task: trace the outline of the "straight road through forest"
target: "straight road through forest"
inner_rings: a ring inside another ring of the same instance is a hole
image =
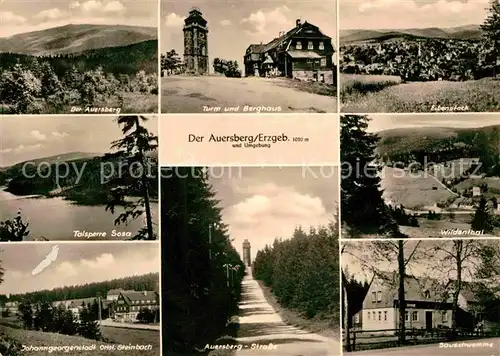
[[[340,356],[340,344],[338,339],[334,339],[308,332],[286,324],[280,316],[266,300],[264,294],[257,281],[252,278],[250,270],[243,281],[243,293],[240,305],[240,327],[237,341],[242,346],[242,350],[237,352],[237,356]]]

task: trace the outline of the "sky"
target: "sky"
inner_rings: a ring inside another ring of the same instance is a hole
[[[6,37],[16,34],[46,29],[71,24],[119,24],[137,26],[157,27],[158,21],[158,0],[77,0],[2,0],[0,4],[0,37]]]
[[[2,266],[5,270],[4,282],[0,284],[0,294],[4,295],[11,294],[16,294],[95,282],[100,282],[118,278],[159,272],[160,268],[159,258],[159,248],[157,243],[97,243],[88,242],[84,243],[60,243],[57,259],[53,263],[40,273],[33,276],[32,271],[51,251],[55,244],[49,243],[37,243],[5,244],[1,246],[0,258],[2,262]]]
[[[338,171],[337,167],[237,167],[211,168],[211,183],[222,208],[223,222],[229,225],[230,237],[236,239],[233,243],[238,252],[242,254],[242,244],[245,239],[249,240],[251,244],[252,258],[254,259],[257,251],[262,249],[268,244],[272,244],[275,238],[281,238],[285,239],[291,237],[296,227],[301,226],[307,231],[311,226],[315,227],[327,224],[334,219],[337,210],[338,194]]]
[[[437,27],[441,28],[454,27],[482,23],[486,17],[486,9],[490,0],[339,0],[339,25],[341,30],[354,29],[399,29]]]
[[[406,260],[417,246],[417,249],[407,266],[407,273],[412,275],[429,277],[447,281],[450,278],[456,278],[455,268],[449,274],[450,266],[441,260],[448,254],[444,250],[453,252],[454,250],[452,246],[453,240],[434,240],[421,241],[411,240],[406,241],[404,246],[405,256]],[[355,241],[344,242],[342,246],[341,263],[343,269],[347,269],[350,274],[355,276],[357,280],[370,282],[373,276],[373,270],[392,272],[397,271],[397,256],[394,254],[387,254],[390,258],[390,262],[385,259],[379,259],[371,246],[372,242],[366,241]],[[467,259],[463,264],[463,280],[468,281],[474,279],[471,274],[479,266],[479,261],[472,259]],[[486,240],[480,243],[495,245],[497,249],[500,248],[500,242],[497,240]],[[378,241],[377,244],[384,244],[388,247],[396,241]],[[440,246],[441,250],[435,251],[435,246]],[[468,252],[470,247],[464,247]],[[370,268],[366,267],[366,264],[370,264]]]
[[[258,0],[254,1],[244,0],[240,1],[232,0],[223,1],[217,0],[196,0],[194,1],[162,1],[161,20],[160,26],[161,32],[161,53],[167,52],[173,48],[182,56],[184,51],[183,38],[183,30],[184,20],[193,6],[198,7],[208,22],[209,31],[208,35],[209,57],[210,63],[217,57],[229,60],[237,60],[241,69],[244,54],[250,44],[266,43],[277,37],[281,31],[287,31],[293,28],[297,19],[309,22],[319,27],[324,34],[332,38],[335,49],[336,28],[336,6],[335,1],[302,1],[298,0],[266,1]]]
[[[0,119],[0,130],[1,134],[0,147],[0,167],[43,157],[47,157],[70,152],[79,152],[102,153],[111,152],[110,142],[122,137],[121,130],[115,121],[116,117],[104,116],[41,116],[5,116]],[[158,124],[155,117],[151,117],[145,124],[146,128],[153,134],[158,135]]]
[[[367,129],[368,132],[377,132],[391,129],[402,128],[442,127],[459,128],[476,128],[496,125],[500,125],[500,115],[496,114],[479,115],[471,114],[421,114],[419,115],[406,115],[402,116],[394,115],[370,115],[369,117],[371,120]]]

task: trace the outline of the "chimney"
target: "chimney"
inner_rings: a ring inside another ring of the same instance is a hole
[[[298,19],[296,21],[296,25],[298,28],[301,24],[301,21],[302,20]]]
[[[143,295],[146,296],[147,296],[147,291],[143,291]]]

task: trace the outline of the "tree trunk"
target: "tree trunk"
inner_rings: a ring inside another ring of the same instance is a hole
[[[402,240],[398,240],[398,261],[399,283],[398,293],[399,309],[399,324],[398,341],[399,345],[405,344],[405,332],[406,334],[405,319],[406,306],[405,295],[405,266],[404,245]]]
[[[349,352],[354,350],[351,350],[351,342],[350,338],[351,334],[350,335],[351,329],[351,317],[349,314],[349,306],[348,301],[349,297],[347,292],[347,288],[348,282],[342,269],[342,285],[343,283],[342,293],[344,296],[343,300],[345,305],[344,306],[344,325],[346,337],[346,342],[347,346],[346,351]]]
[[[458,300],[461,289],[462,275],[462,255],[463,241],[455,241],[454,243],[456,251],[456,255],[455,255],[457,266],[456,264],[457,270],[457,279],[456,284],[454,289],[452,307],[452,338],[455,339],[457,331],[458,323]]]
[[[142,167],[143,167],[143,171],[141,175],[144,202],[145,206],[146,220],[148,235],[148,240],[154,240],[155,238],[153,232],[153,227],[151,211],[149,192],[149,188],[148,179],[146,173],[146,163],[144,158],[144,154],[141,148],[139,148],[139,155]],[[136,117],[135,120],[136,128],[139,135],[139,125],[140,127],[139,117]]]

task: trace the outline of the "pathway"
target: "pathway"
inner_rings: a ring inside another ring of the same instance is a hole
[[[237,356],[337,356],[341,354],[339,340],[333,339],[305,331],[285,323],[280,316],[266,300],[264,294],[257,281],[253,279],[249,271],[243,282],[243,295],[240,304],[240,325],[238,343],[243,346],[242,350],[237,352]]]

